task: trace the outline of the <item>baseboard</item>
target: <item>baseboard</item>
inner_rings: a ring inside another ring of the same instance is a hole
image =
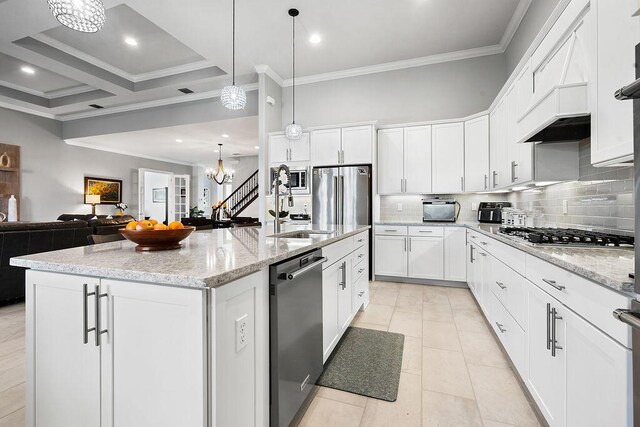
[[[376,275],[374,277],[374,281],[381,281],[403,283],[414,284],[429,285],[433,285],[446,287],[463,288],[468,288],[467,282],[447,281],[443,280],[421,279],[408,278],[389,276],[384,276]]]

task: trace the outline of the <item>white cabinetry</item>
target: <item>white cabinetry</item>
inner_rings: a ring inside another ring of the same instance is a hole
[[[407,277],[407,262],[408,258],[407,247],[407,235],[382,235],[376,234],[375,239],[375,275],[398,277]]]
[[[373,126],[368,125],[343,128],[321,129],[311,131],[310,139],[311,141],[311,163],[315,166],[322,166],[364,164],[372,164],[373,136]]]
[[[290,162],[308,162],[310,159],[310,150],[309,133],[303,133],[302,137],[299,140],[293,141],[288,140],[284,134],[275,134],[270,136],[269,141],[269,160],[270,164],[280,164]]]
[[[464,134],[465,182],[465,191],[469,192],[484,191],[489,190],[489,118],[487,114],[465,122]]]
[[[442,280],[444,275],[444,243],[442,237],[416,237],[410,236],[408,239],[408,277],[419,279],[437,279]]]
[[[431,193],[431,167],[432,161],[431,126],[417,126],[413,127],[380,130],[378,134],[378,162],[379,166],[378,177],[378,194],[398,194],[402,193],[421,194]]]
[[[341,148],[341,131],[338,127],[333,129],[324,129],[311,131],[310,136],[312,156],[312,164],[315,166],[323,166],[336,165],[340,163],[342,146]]]
[[[323,270],[322,274],[323,282],[322,302],[323,306],[322,310],[323,314],[323,361],[327,361],[326,360],[337,343],[338,340],[340,327],[338,319],[338,288],[342,280],[343,262],[336,262]]]
[[[466,227],[444,227],[444,280],[465,282],[467,280],[466,257],[464,257],[466,245]]]
[[[507,124],[507,111],[504,97],[497,105],[495,109],[490,114],[490,169],[491,173],[490,180],[490,189],[496,189],[505,187],[509,184],[508,180],[509,170],[508,165]]]
[[[464,123],[461,122],[432,125],[432,186],[433,193],[459,193],[464,191]]]

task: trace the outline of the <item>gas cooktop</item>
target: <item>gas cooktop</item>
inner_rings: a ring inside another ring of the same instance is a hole
[[[525,227],[500,227],[500,233],[513,237],[523,239],[533,244],[548,245],[593,246],[633,247],[634,243],[634,237],[593,231],[567,228],[547,228]]]

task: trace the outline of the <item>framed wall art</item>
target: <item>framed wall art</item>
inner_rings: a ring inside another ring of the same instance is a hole
[[[114,205],[122,202],[122,182],[121,180],[90,177],[84,177],[84,183],[85,195],[100,195],[100,204],[112,204]]]

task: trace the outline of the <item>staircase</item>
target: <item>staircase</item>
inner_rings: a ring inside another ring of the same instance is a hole
[[[222,207],[226,202],[231,218],[235,218],[249,206],[253,201],[257,199],[259,195],[258,182],[258,170],[257,170],[245,181],[228,197],[222,202]],[[215,216],[217,209],[213,211],[214,217]]]

